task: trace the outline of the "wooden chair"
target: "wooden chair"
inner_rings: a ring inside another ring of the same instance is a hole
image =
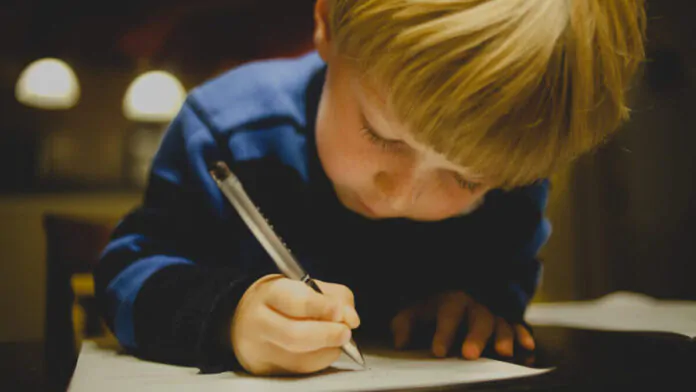
[[[91,273],[103,249],[106,245],[115,222],[111,219],[99,219],[53,214],[46,214],[43,219],[43,223],[47,244],[46,270],[47,274],[46,285],[45,336],[44,350],[47,385],[51,386],[50,390],[65,391],[69,383],[76,362],[79,343],[83,337],[97,336],[105,332],[94,308],[94,288]]]

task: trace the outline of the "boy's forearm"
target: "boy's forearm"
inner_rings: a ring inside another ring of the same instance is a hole
[[[538,184],[507,193],[494,194],[476,215],[472,215],[478,228],[477,237],[470,240],[471,246],[467,247],[466,263],[457,263],[453,261],[453,270],[446,274],[446,290],[462,290],[487,307],[495,314],[512,322],[521,322],[525,311],[535,292],[541,275],[542,265],[536,257],[539,250],[548,239],[551,231],[549,223],[544,217],[549,186],[548,180]]]
[[[194,264],[176,263],[160,269],[148,277],[138,290],[134,302],[130,305],[125,291],[115,292],[113,283],[117,276],[106,284],[103,279],[103,269],[96,271],[96,293],[100,306],[100,311],[123,346],[132,353],[147,359],[186,366],[196,366],[206,372],[223,371],[237,366],[229,339],[229,322],[242,295],[258,276],[243,274],[232,268],[204,269]],[[156,256],[137,260],[138,264],[156,260]],[[104,264],[118,263],[105,257]]]
[[[133,315],[135,338],[138,344],[135,354],[149,359],[198,367],[206,373],[230,370],[239,366],[234,356],[229,338],[229,325],[239,300],[249,286],[256,280],[259,276],[243,275],[232,269],[212,269],[205,271],[197,267],[179,266],[165,269],[152,276],[142,288],[135,303]]]
[[[232,367],[235,363],[230,345],[225,340],[227,334],[224,330],[242,293],[259,276],[243,273],[234,260],[222,266],[210,257],[234,258],[234,254],[210,246],[204,240],[210,238],[211,223],[198,221],[183,215],[174,215],[161,209],[145,207],[135,211],[126,217],[116,230],[95,271],[95,286],[101,313],[122,345],[135,354],[155,360],[191,366],[198,366],[203,369]],[[203,231],[200,227],[210,228]]]

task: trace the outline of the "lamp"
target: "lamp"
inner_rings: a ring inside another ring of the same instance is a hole
[[[180,109],[186,97],[186,92],[184,88],[177,78],[170,74],[164,71],[151,71],[137,77],[131,84],[128,89],[124,98],[123,105],[123,110],[125,117],[133,121],[144,122],[169,122],[174,118]]]
[[[25,105],[42,109],[53,110],[63,110],[71,108],[78,102],[80,95],[80,87],[77,77],[69,65],[63,61],[55,58],[44,58],[31,63],[20,75],[16,85],[15,92],[16,99]]]

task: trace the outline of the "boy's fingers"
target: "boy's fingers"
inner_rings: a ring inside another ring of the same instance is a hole
[[[342,311],[343,309],[343,317],[341,321],[345,322],[351,329],[357,328],[360,324],[360,319],[355,308],[355,301],[353,292],[346,286],[341,284],[329,283],[318,280],[315,281],[325,295],[330,298],[334,299],[343,304]]]
[[[511,357],[513,355],[514,339],[513,330],[506,320],[496,316],[496,336],[495,349],[497,353],[503,356]]]
[[[309,353],[302,357],[302,361],[306,365],[300,365],[299,372],[302,373],[309,373],[318,371],[326,368],[339,359],[341,352],[340,348],[327,348]]]
[[[400,312],[392,319],[391,328],[394,340],[394,344],[396,348],[401,348],[405,347],[410,339],[411,330],[416,316],[416,311],[415,307],[411,307]]]
[[[358,328],[361,322],[359,317],[354,307],[350,305],[344,305],[343,310],[343,321],[352,329]]]
[[[340,284],[324,282],[319,280],[314,280],[317,284],[324,294],[339,301],[354,307],[355,305],[354,294],[347,286]]]
[[[309,319],[341,322],[344,310],[340,302],[325,295],[320,294],[314,291],[302,282],[286,279],[278,279],[270,289],[265,301],[266,305],[278,312],[288,317],[302,320]]]
[[[479,304],[474,304],[469,307],[468,315],[469,321],[469,331],[462,347],[462,355],[467,359],[477,359],[480,355],[493,332],[494,326],[494,317],[485,307]]]
[[[515,330],[518,342],[525,348],[529,350],[534,350],[535,346],[535,342],[531,334],[527,329],[527,328],[519,324],[515,324]]]
[[[433,339],[432,348],[433,354],[440,357],[445,356],[449,350],[457,330],[461,323],[465,313],[467,304],[469,301],[469,297],[462,293],[452,293],[443,297],[442,301],[439,305],[437,310],[436,331]]]
[[[340,357],[341,352],[339,348],[324,348],[316,351],[300,354],[279,350],[274,355],[277,369],[272,372],[274,374],[307,374],[316,372],[324,369],[328,367]]]
[[[326,348],[336,348],[341,346],[349,341],[351,337],[351,331],[345,324],[333,322],[312,320],[294,320],[267,308],[267,328],[265,328],[265,338],[275,345],[286,351],[297,353],[306,353],[315,351]]]

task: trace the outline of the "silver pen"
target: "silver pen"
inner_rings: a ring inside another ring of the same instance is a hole
[[[248,196],[241,183],[224,162],[218,161],[210,171],[212,176],[223,193],[227,198],[284,275],[289,279],[298,280],[306,284],[317,292],[323,294],[319,287],[298,263],[282,240],[278,236]],[[342,346],[342,351],[357,363],[364,367],[365,361],[355,341],[352,339]]]

